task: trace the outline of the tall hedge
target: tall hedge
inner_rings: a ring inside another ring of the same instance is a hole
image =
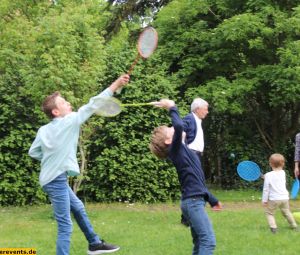
[[[104,0],[15,1],[1,0],[0,5],[0,187],[0,205],[18,205],[45,202],[47,198],[38,185],[39,163],[28,157],[27,152],[39,127],[48,122],[40,108],[43,98],[57,89],[73,104],[75,109],[87,102],[89,98],[104,89],[121,74],[127,72],[137,54],[136,41],[142,29],[142,22],[152,20],[159,34],[159,47],[149,60],[140,60],[131,75],[130,84],[117,97],[123,102],[147,102],[165,97],[174,99],[178,105],[182,116],[188,112],[192,98],[200,96],[210,102],[210,112],[204,123],[206,147],[203,162],[208,181],[226,188],[238,188],[248,186],[237,177],[235,169],[238,162],[245,159],[255,160],[261,165],[264,172],[268,170],[267,157],[275,151],[284,154],[288,160],[287,172],[292,174],[294,137],[299,128],[300,105],[299,66],[299,1],[252,1],[209,0],[166,1],[167,5],[160,9],[142,11],[150,15],[146,17],[134,16],[134,2],[130,2],[130,10],[126,9],[127,1],[119,1],[119,6],[110,5]],[[83,174],[80,178],[70,179],[70,184],[77,189],[79,195],[90,201],[136,201],[151,202],[178,199],[180,193],[175,169],[166,161],[156,160],[148,150],[149,137],[154,127],[163,124],[171,125],[166,111],[149,107],[124,108],[119,116],[112,118],[93,117],[83,126],[78,157]],[[129,17],[117,16],[119,9],[131,12]],[[115,26],[116,20],[118,29],[113,31],[106,30]],[[250,187],[258,188],[259,183]]]

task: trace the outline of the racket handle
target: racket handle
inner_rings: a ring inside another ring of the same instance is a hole
[[[134,67],[137,63],[140,57],[140,54],[138,54],[136,58],[130,68],[127,73],[129,75],[131,75],[132,70],[133,72]],[[120,88],[116,90],[116,94],[120,94],[122,90],[122,88]]]
[[[140,57],[140,54],[138,54],[130,68],[127,73],[129,75],[131,75],[132,72]]]

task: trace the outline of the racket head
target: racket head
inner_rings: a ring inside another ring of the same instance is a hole
[[[117,99],[113,97],[105,97],[101,103],[101,105],[95,112],[95,114],[104,117],[113,117],[117,115],[122,111],[121,102]]]
[[[239,163],[237,167],[237,172],[239,176],[243,179],[247,181],[254,181],[260,178],[261,174],[260,167],[255,162],[251,161],[243,161]]]
[[[296,199],[297,196],[299,191],[299,182],[298,178],[294,180],[291,190],[291,197],[292,199]]]
[[[152,27],[146,27],[140,35],[138,40],[137,47],[138,51],[140,56],[145,59],[149,57],[150,57],[157,47],[158,41],[158,34],[156,30]]]

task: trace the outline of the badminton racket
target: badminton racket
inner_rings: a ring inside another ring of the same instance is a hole
[[[155,102],[141,103],[132,103],[122,104],[121,101],[113,97],[107,97],[109,98],[104,98],[102,102],[101,107],[98,108],[95,113],[96,114],[100,116],[107,117],[113,117],[117,115],[126,107],[139,107],[146,106],[155,105]]]
[[[130,75],[134,68],[134,67],[140,58],[141,57],[144,59],[146,59],[150,57],[153,53],[157,47],[158,39],[158,35],[156,31],[153,27],[146,27],[141,33],[138,40],[137,46],[138,54],[127,73]]]
[[[260,178],[262,174],[260,168],[255,162],[251,161],[243,161],[239,163],[237,167],[237,172],[239,176],[243,179],[247,181],[254,181]]]
[[[134,61],[129,69],[127,73],[129,75],[131,74],[135,66],[141,57],[143,58],[141,59],[146,59],[150,57],[153,53],[157,47],[158,41],[158,34],[156,30],[152,27],[148,27],[143,30],[139,36],[137,44],[137,47],[138,53]],[[118,95],[121,92],[122,88],[121,88],[117,90]]]
[[[299,180],[296,178],[293,183],[291,190],[291,197],[292,199],[296,199],[297,196],[299,191]]]

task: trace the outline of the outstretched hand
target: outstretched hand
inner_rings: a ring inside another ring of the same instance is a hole
[[[116,80],[111,84],[109,88],[114,92],[126,85],[129,81],[130,80],[130,76],[128,74],[124,74],[122,75]]]
[[[165,99],[161,99],[161,100],[156,102],[152,102],[152,103],[154,106],[166,109],[170,109],[170,108],[175,106],[175,102],[173,100]]]

